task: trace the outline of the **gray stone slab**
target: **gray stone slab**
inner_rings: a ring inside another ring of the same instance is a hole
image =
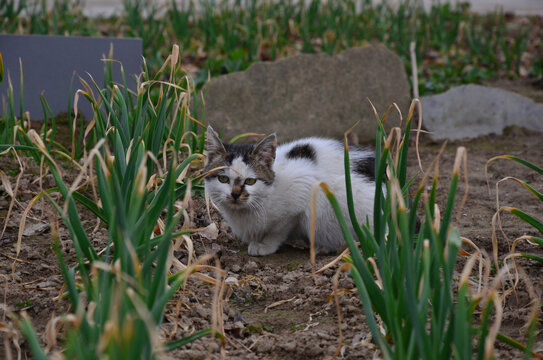
[[[515,125],[534,130],[543,131],[543,105],[519,94],[496,88],[471,84],[457,87],[441,94],[421,98],[424,127],[431,132],[430,136],[436,140],[445,139],[454,140],[475,138],[479,136],[491,134],[501,135],[505,127]]]
[[[218,131],[224,130],[227,139],[239,134],[247,132],[276,133],[281,141],[308,136],[323,136],[341,138],[345,132],[360,119],[362,123],[357,127],[356,132],[362,142],[374,142],[377,122],[368,99],[372,101],[379,113],[383,114],[394,101],[406,115],[410,101],[410,88],[402,62],[396,55],[381,45],[373,45],[359,48],[348,49],[333,57],[325,54],[309,55],[300,55],[283,59],[273,63],[255,63],[244,72],[234,73],[211,79],[205,97],[205,120]],[[399,115],[392,110],[386,126],[398,124]]]
[[[23,103],[25,111],[29,111],[31,119],[36,120],[43,119],[43,113],[40,101],[40,94],[43,93],[54,114],[67,111],[69,97],[73,98],[75,91],[81,87],[78,76],[89,82],[90,73],[99,86],[103,86],[104,64],[101,59],[108,55],[112,43],[114,49],[113,58],[122,62],[126,74],[128,86],[135,90],[136,84],[131,75],[136,75],[141,72],[142,56],[142,39],[101,38],[28,35],[1,35],[0,37],[0,50],[4,63],[4,81],[0,87],[0,97],[7,98],[8,78],[8,72],[14,88],[15,108],[19,110],[20,78],[19,57],[22,62],[24,85]],[[88,102],[80,96],[79,109],[89,121],[92,117],[92,111]],[[121,83],[120,68],[119,64],[114,64],[114,80]],[[70,84],[74,71],[76,75],[72,94],[69,93]],[[0,99],[0,109],[3,110],[3,103]]]

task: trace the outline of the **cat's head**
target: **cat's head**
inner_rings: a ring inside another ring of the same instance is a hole
[[[206,177],[206,189],[212,201],[220,207],[235,210],[253,209],[261,204],[260,200],[269,194],[275,177],[273,166],[275,158],[277,143],[275,134],[269,135],[256,145],[244,144],[233,144],[223,143],[218,137],[210,126],[207,130],[206,143],[207,157],[204,172],[213,171],[210,175]]]

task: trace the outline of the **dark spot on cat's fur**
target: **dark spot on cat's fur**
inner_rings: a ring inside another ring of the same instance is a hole
[[[220,150],[216,152],[208,153],[208,161],[204,169],[204,172],[211,171],[212,169],[224,166],[231,166],[235,158],[241,158],[243,162],[252,167],[256,174],[258,179],[265,184],[269,185],[273,182],[275,175],[272,168],[258,160],[258,155],[253,153],[255,149],[255,145],[249,144],[236,144],[222,143],[224,147],[224,150]],[[210,179],[216,176],[213,174],[208,177]]]
[[[207,163],[204,169],[204,173],[218,167],[227,166],[231,166],[234,159],[241,156],[245,163],[249,163],[249,156],[251,152],[254,148],[254,145],[248,144],[236,144],[222,143],[223,147],[216,151],[208,152]]]
[[[375,159],[372,155],[371,157],[368,157],[360,159],[355,160],[353,164],[353,168],[354,172],[360,175],[364,176],[368,178],[372,181],[375,181]]]
[[[227,152],[225,159],[226,165],[231,165],[233,160],[238,157],[242,157],[243,161],[248,164],[249,160],[249,156],[251,152],[254,148],[254,145],[250,144],[230,144],[226,143],[224,145]]]
[[[286,157],[289,159],[294,159],[298,158],[305,159],[303,158],[308,159],[314,162],[316,161],[316,158],[315,151],[311,145],[309,144],[299,144],[295,146],[287,153]]]
[[[254,151],[257,146],[250,144],[224,144],[227,153],[225,156],[225,161],[226,165],[230,166],[235,158],[241,157],[243,162],[252,167],[256,174],[259,180],[263,181],[264,183],[268,185],[272,183],[275,175],[272,169],[268,165],[263,163],[259,156]],[[269,164],[273,166],[273,163]]]

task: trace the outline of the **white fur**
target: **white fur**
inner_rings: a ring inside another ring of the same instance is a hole
[[[218,207],[234,233],[244,242],[248,244],[248,254],[253,255],[266,255],[276,252],[280,245],[287,241],[295,241],[301,238],[308,239],[310,232],[310,195],[313,183],[326,182],[337,198],[347,222],[351,228],[348,212],[345,185],[343,148],[340,142],[322,138],[305,138],[277,147],[274,166],[275,179],[271,185],[267,185],[260,181],[251,186],[244,186],[250,195],[245,206],[234,205],[226,198],[231,192],[232,184],[220,183],[216,178],[206,181],[206,189],[211,199]],[[334,252],[344,244],[344,238],[330,203],[319,187],[317,199],[317,215],[315,244],[318,252]],[[359,222],[373,222],[372,216],[375,182],[351,171],[352,188],[356,212]],[[243,180],[248,177],[256,177],[255,173],[239,158],[235,158],[231,167],[221,171],[231,178],[239,177]],[[299,143],[312,145],[316,153],[316,163],[308,159],[288,159],[286,155],[290,149]],[[350,150],[351,163],[357,159],[373,156],[370,151]]]

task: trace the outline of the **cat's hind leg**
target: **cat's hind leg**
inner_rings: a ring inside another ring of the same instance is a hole
[[[335,214],[327,198],[322,194],[318,194],[317,201],[317,214],[315,226],[315,250],[316,254],[330,254],[335,252],[344,245],[344,237]],[[305,233],[308,240],[311,235],[311,216],[310,209],[308,209],[300,220],[301,230],[302,228]]]

